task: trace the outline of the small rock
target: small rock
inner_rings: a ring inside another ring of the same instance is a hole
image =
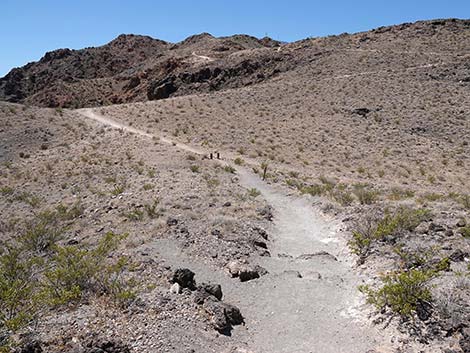
[[[469,254],[464,253],[461,249],[456,249],[449,257],[449,259],[454,262],[460,262],[465,260],[465,257]]]
[[[430,223],[429,227],[429,231],[436,232],[440,232],[445,231],[445,228],[443,226],[432,222],[433,223]]]
[[[299,271],[293,270],[287,270],[282,273],[284,275],[291,276],[297,278],[302,278],[302,276]]]
[[[255,246],[260,247],[264,249],[267,249],[267,245],[266,242],[262,241],[257,241],[256,239],[253,243]]]
[[[181,290],[181,288],[179,284],[180,283],[174,283],[170,288],[170,293],[176,294],[180,294]]]
[[[322,277],[320,273],[315,271],[307,271],[307,272],[303,274],[303,278],[307,279],[318,280],[322,279]]]
[[[298,260],[310,260],[314,258],[319,257],[326,258],[330,260],[337,261],[337,258],[329,253],[325,251],[321,251],[319,252],[318,252],[310,254],[303,254],[297,257]]]
[[[424,223],[422,223],[416,227],[415,232],[418,234],[428,234],[429,230],[429,227]]]
[[[178,224],[178,220],[176,218],[170,217],[169,217],[166,222],[167,225],[170,226],[174,226]]]
[[[21,348],[20,353],[42,353],[43,351],[40,342],[36,341],[33,341],[28,343],[23,347]]]
[[[454,233],[452,229],[447,229],[444,234],[446,234],[444,235],[450,237],[454,235]]]
[[[244,268],[240,271],[238,276],[241,282],[244,282],[259,278],[260,276],[259,272],[255,269],[251,269],[247,267],[245,268]]]
[[[433,309],[432,305],[428,303],[423,301],[419,301],[416,308],[416,312],[419,319],[423,321],[427,321],[431,316],[432,314],[432,309]]]
[[[231,202],[225,202],[223,205],[223,207],[230,207],[231,206]]]
[[[461,219],[457,222],[456,227],[465,227],[466,225],[466,221],[465,219]]]

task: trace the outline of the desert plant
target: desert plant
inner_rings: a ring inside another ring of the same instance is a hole
[[[34,277],[34,262],[29,258],[25,259],[22,255],[22,249],[7,246],[0,258],[0,332],[7,330],[15,330],[21,327],[33,318],[36,311],[38,302],[35,297],[34,288],[35,284]]]
[[[159,201],[160,200],[156,199],[150,204],[146,204],[145,203],[144,208],[150,218],[155,218],[158,216],[157,207],[159,203]]]
[[[125,188],[126,187],[124,183],[120,184],[118,184],[114,185],[113,189],[111,190],[111,194],[115,196],[122,194],[124,192]]]
[[[242,158],[238,157],[236,159],[235,157],[234,163],[237,165],[242,165],[244,164],[244,160]]]
[[[378,200],[379,193],[375,190],[370,189],[369,185],[363,184],[355,184],[353,190],[354,195],[355,195],[360,203],[360,204],[364,205],[368,205],[374,203]]]
[[[225,166],[224,167],[224,171],[228,173],[232,173],[232,174],[236,172],[235,168],[231,167],[233,166],[227,165]]]
[[[43,253],[50,250],[63,235],[65,228],[59,224],[59,217],[57,213],[53,211],[43,211],[30,221],[25,222],[25,228],[18,238],[19,244],[26,250],[36,254]]]
[[[413,269],[405,272],[393,272],[380,277],[383,285],[378,289],[373,289],[369,286],[360,286],[359,288],[367,297],[368,303],[375,305],[378,310],[389,309],[395,314],[405,317],[412,317],[418,306],[421,302],[428,303],[433,299],[429,287],[429,281],[433,278],[434,273],[430,271],[424,271]]]
[[[359,263],[363,263],[370,251],[374,242],[381,241],[387,241],[394,242],[396,237],[400,236],[403,232],[411,232],[423,221],[429,219],[430,215],[430,211],[426,209],[415,209],[407,207],[400,207],[393,212],[386,210],[384,214],[380,216],[378,210],[371,210],[354,223],[352,229],[352,237],[348,243],[350,248],[353,253],[359,256]]]
[[[261,193],[258,189],[254,188],[252,188],[248,190],[248,195],[251,197],[255,198],[261,194]]]

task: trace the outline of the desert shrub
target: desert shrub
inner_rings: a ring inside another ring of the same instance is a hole
[[[124,184],[116,184],[111,191],[111,194],[115,196],[122,194],[124,192],[126,185]]]
[[[18,238],[19,245],[27,251],[30,251],[36,254],[43,253],[50,250],[55,245],[57,241],[61,239],[66,228],[60,225],[60,221],[58,213],[53,211],[43,211],[37,215],[34,219],[26,222],[24,230]]]
[[[412,231],[423,221],[429,219],[430,215],[430,211],[426,209],[415,209],[408,207],[399,207],[395,212],[391,213],[386,210],[384,217],[378,222],[375,234],[378,239],[383,239],[389,236],[399,235],[406,231]]]
[[[423,221],[429,219],[430,215],[430,211],[426,209],[415,209],[407,207],[400,207],[393,212],[387,211],[381,216],[377,210],[372,210],[353,224],[352,231],[352,237],[348,243],[350,248],[353,253],[359,256],[359,262],[362,263],[368,255],[373,244],[378,241],[387,241],[394,242],[396,238],[406,232],[411,232]]]
[[[342,206],[349,206],[354,202],[354,198],[352,194],[346,190],[342,190],[338,189],[339,190],[334,190],[330,192],[330,194],[331,198]]]
[[[37,302],[35,297],[34,288],[33,270],[34,262],[29,258],[22,257],[22,249],[7,246],[0,258],[0,333],[6,331],[12,330],[13,331],[21,327],[30,321],[33,317],[36,310]]]
[[[399,256],[401,269],[402,268],[406,270],[417,269],[431,271],[438,273],[444,271],[449,271],[451,263],[449,258],[445,257],[439,258],[438,249],[437,247],[433,247],[426,249],[420,249],[413,251],[405,249],[400,245],[394,248],[394,252]]]
[[[144,212],[138,208],[134,208],[134,209],[126,213],[124,213],[124,217],[128,220],[133,221],[139,221],[143,220],[144,216]]]
[[[154,188],[154,184],[144,184],[143,187],[144,190],[147,191],[152,190]]]
[[[251,197],[255,198],[261,194],[261,193],[258,189],[254,188],[252,188],[248,190],[248,195]]]
[[[393,188],[392,188],[388,196],[389,199],[391,200],[398,201],[403,199],[410,198],[414,197],[414,192],[411,190],[405,190],[395,187]]]
[[[459,200],[462,206],[466,209],[470,210],[470,195],[466,194],[460,196]]]
[[[68,246],[56,246],[54,255],[51,258],[48,268],[44,274],[45,281],[44,292],[50,305],[60,305],[77,301],[92,294],[111,294],[117,298],[120,294],[131,290],[127,285],[120,277],[127,263],[127,259],[123,257],[119,257],[115,263],[109,264],[107,259],[111,252],[115,250],[126,235],[119,235],[109,232],[101,239],[96,247],[92,249],[83,248],[72,245]]]
[[[374,203],[378,200],[379,193],[375,190],[370,189],[368,185],[364,184],[355,184],[353,190],[354,194],[362,205],[368,205]]]
[[[459,228],[458,232],[464,237],[466,238],[470,238],[470,224],[467,224],[466,226]]]
[[[200,171],[200,167],[197,165],[192,165],[190,168],[191,172],[195,173],[199,173]]]
[[[389,309],[394,313],[404,317],[412,317],[418,306],[421,302],[429,303],[432,299],[431,292],[429,288],[429,281],[434,277],[434,272],[430,271],[424,271],[414,269],[404,272],[393,272],[381,277],[382,287],[373,290],[370,286],[360,286],[359,288],[367,297],[367,302],[376,306],[378,310]]]
[[[36,319],[38,314],[50,307],[78,301],[92,295],[107,295],[119,304],[127,304],[135,295],[133,289],[134,283],[122,277],[129,265],[126,257],[119,257],[110,261],[110,254],[114,251],[125,236],[112,233],[107,233],[95,247],[79,246],[62,246],[54,245],[52,253],[48,256],[36,256],[28,249],[19,245],[5,245],[0,256],[0,335],[7,338],[11,333]]]
[[[150,218],[154,218],[158,217],[158,214],[157,207],[159,203],[159,201],[160,200],[156,199],[150,204],[146,204],[145,203],[144,208],[147,214]]]
[[[237,157],[236,159],[235,157],[234,163],[237,165],[242,165],[244,164],[244,160],[241,158]]]
[[[233,173],[231,174],[235,173],[236,169],[229,165],[225,165],[227,166],[224,166],[224,171],[228,173]]]
[[[38,207],[42,201],[42,199],[38,196],[28,192],[21,192],[14,197],[14,200],[26,203],[27,204],[34,208]]]
[[[313,185],[303,186],[302,186],[300,190],[302,194],[308,194],[312,196],[319,196],[323,195],[326,191],[324,186],[323,185],[315,184],[311,184]]]
[[[329,192],[333,190],[334,189],[336,184],[335,181],[331,180],[324,176],[320,176],[319,179],[322,185],[323,185],[323,189],[325,192]]]
[[[84,209],[83,205],[79,202],[75,202],[72,206],[63,205],[61,202],[57,207],[56,205],[56,211],[59,218],[64,221],[69,221],[73,220],[77,218],[83,214]]]

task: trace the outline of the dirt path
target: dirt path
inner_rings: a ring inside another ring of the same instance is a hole
[[[243,283],[228,277],[224,272],[193,260],[185,254],[171,241],[163,240],[145,245],[147,251],[157,252],[170,265],[176,267],[189,266],[197,275],[197,280],[221,283],[227,301],[239,306],[246,319],[246,327],[236,327],[233,333],[233,341],[249,347],[253,353],[302,353],[306,352],[331,353],[366,353],[370,348],[382,352],[388,351],[380,348],[379,335],[364,316],[361,307],[361,295],[356,289],[361,280],[348,263],[347,250],[334,222],[326,219],[315,211],[308,199],[286,195],[284,191],[266,183],[244,168],[236,166],[241,185],[247,188],[257,188],[274,210],[274,219],[270,232],[272,236],[271,257],[260,257],[256,261],[268,270],[269,274],[259,279]],[[90,109],[78,111],[84,116],[110,126],[151,138],[150,134],[102,116]],[[200,154],[205,152],[183,144],[175,144],[178,148]],[[165,143],[174,144],[172,140],[160,138]],[[313,255],[321,251],[329,254]]]

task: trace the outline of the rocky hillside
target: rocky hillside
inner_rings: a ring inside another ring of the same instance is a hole
[[[340,71],[348,61],[348,57],[343,55],[345,50],[384,51],[393,52],[397,55],[408,54],[410,65],[424,55],[435,53],[450,55],[462,54],[467,50],[470,39],[470,21],[450,19],[419,22],[379,28],[368,32],[308,39],[286,45],[268,38],[258,39],[244,35],[216,38],[206,33],[189,37],[180,43],[172,44],[144,36],[122,35],[104,46],[79,50],[61,49],[48,53],[39,61],[13,70],[0,80],[0,100],[49,107],[66,107],[75,108],[162,99],[174,96],[208,92],[251,85],[265,81],[287,71],[296,70],[301,73],[316,66],[314,79]],[[363,66],[389,65],[389,53],[377,54],[378,60],[372,63],[362,62]],[[468,80],[470,76],[467,67],[460,67],[458,80]],[[442,78],[448,77],[450,73],[442,73]]]
[[[91,106],[166,98],[174,94],[182,86],[181,92],[198,91],[201,83],[210,80],[211,84],[204,89],[216,89],[226,87],[236,87],[248,83],[249,77],[253,76],[252,80],[257,80],[276,73],[277,58],[262,49],[276,46],[280,43],[267,38],[260,40],[253,37],[242,35],[220,38],[215,38],[209,34],[203,33],[188,38],[180,43],[174,44],[144,36],[130,35],[121,35],[104,46],[79,50],[61,49],[46,53],[41,60],[13,70],[0,80],[0,99],[12,102],[19,102],[48,107],[76,107]],[[252,61],[248,59],[249,53],[254,51],[258,53]],[[209,70],[207,63],[219,62]]]

